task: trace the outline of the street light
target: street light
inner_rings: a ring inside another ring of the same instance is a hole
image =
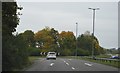
[[[78,27],[78,23],[76,21],[76,54],[75,54],[77,58],[77,35]]]
[[[99,8],[87,8],[93,10],[93,39],[92,44],[93,42],[92,47],[92,58],[94,58],[94,33],[95,21],[95,10],[99,10]]]

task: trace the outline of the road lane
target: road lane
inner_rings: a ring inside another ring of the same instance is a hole
[[[55,60],[48,60],[44,59],[42,60],[36,60],[34,64],[28,69],[25,71],[72,71],[72,68],[66,65],[66,63],[65,63],[60,59],[59,58]]]
[[[100,64],[87,61],[75,59],[68,59],[62,58],[58,58],[55,60],[46,60],[45,58],[41,58],[41,59],[36,60],[32,66],[25,70],[28,71],[118,71],[118,69],[110,66]]]
[[[96,63],[83,60],[73,59],[71,60],[67,59],[63,59],[70,64],[72,66],[76,68],[76,71],[118,71],[118,68],[117,68],[110,66],[105,65]]]
[[[57,58],[54,62],[54,64],[50,69],[49,71],[72,71],[71,67],[68,65],[63,61],[61,60],[63,59]],[[51,61],[52,61],[52,60],[51,59]]]

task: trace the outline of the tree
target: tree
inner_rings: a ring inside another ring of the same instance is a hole
[[[34,36],[37,43],[39,44],[40,48],[41,50],[42,48],[42,52],[55,51],[57,51],[57,44],[58,34],[59,34],[57,30],[54,30],[54,28],[51,28],[47,27],[41,30],[34,34],[36,35]]]
[[[20,10],[23,8],[17,6],[17,3],[15,2],[2,2],[2,71],[12,71],[19,68],[22,68],[23,66],[28,64],[28,56],[26,46],[26,44],[22,37],[17,35],[15,37],[12,33],[16,31],[16,29],[15,29],[19,23],[19,19],[17,13],[17,9],[21,9]]]
[[[3,36],[2,40],[3,46],[2,44],[2,49],[3,55],[2,53],[3,59],[2,57],[3,61],[2,65],[3,64],[2,66],[4,67],[2,67],[3,71],[6,70],[11,70],[14,66],[13,62],[15,61],[15,58],[13,58],[14,55],[13,50],[14,52],[13,47],[14,47],[11,41],[12,39],[13,41],[13,37],[12,32],[14,32],[16,27],[17,27],[19,20],[17,17],[17,13],[16,15],[17,10],[17,6],[16,2],[3,2],[2,5],[2,38]]]
[[[90,35],[90,32],[86,31],[85,34],[83,34],[77,38],[78,43],[77,44],[78,48],[79,48],[85,51],[89,51],[89,55],[91,55],[92,49],[94,44],[94,55],[97,55],[105,53],[103,48],[99,45],[99,41],[98,40],[95,36],[93,38],[93,35]],[[83,52],[82,50],[81,53]],[[89,36],[88,34],[89,32]],[[87,53],[86,55],[88,55]]]
[[[13,41],[12,39],[12,46],[15,46],[13,48],[13,52],[11,53],[14,53],[12,57],[13,59],[14,57],[15,62],[11,62],[15,65],[15,67],[14,69],[18,68],[22,69],[24,66],[25,65],[29,64],[29,58],[28,60],[29,53],[28,49],[29,51],[27,44],[27,43],[23,38],[21,35],[21,34],[14,36],[13,40],[14,39]]]
[[[28,45],[30,47],[35,47],[34,32],[31,30],[27,30],[23,33],[21,33],[22,36],[25,41]]]
[[[3,25],[2,26],[3,30],[2,28],[3,35],[8,35],[6,34],[11,35],[13,34],[11,33],[17,30],[15,29],[17,26],[19,22],[19,19],[17,15],[17,11],[18,7],[16,3],[17,2],[3,2],[2,5],[2,20],[3,18],[2,23]]]
[[[61,54],[66,55],[65,52],[67,53],[67,51],[69,52],[69,54],[67,54],[67,55],[73,55],[74,54],[74,50],[75,50],[75,37],[74,35],[73,32],[68,31],[68,32],[63,31],[60,33],[60,35],[59,35],[59,44],[60,44]],[[69,51],[68,50],[69,50]]]
[[[59,52],[59,44],[58,40],[59,36],[59,32],[53,28],[51,28],[50,33],[51,36],[54,40],[52,45],[53,51],[58,52]]]
[[[38,55],[36,56],[40,55],[39,52],[40,54],[40,49],[36,48],[35,46],[34,33],[32,30],[27,30],[23,33],[18,34],[20,35],[16,35],[22,38],[21,40],[25,41],[23,43],[27,45],[25,46],[27,50],[26,52],[28,56],[32,56],[30,55],[34,56]]]

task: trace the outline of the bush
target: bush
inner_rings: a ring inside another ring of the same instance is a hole
[[[32,56],[39,56],[40,54],[40,49],[32,47],[30,47],[28,48],[29,52],[29,55]]]
[[[78,49],[77,50],[77,55],[80,56],[86,56],[90,55],[90,52],[87,50],[85,50],[80,48]]]
[[[65,56],[69,56],[72,55],[72,51],[69,49],[64,49],[61,54],[61,55]]]

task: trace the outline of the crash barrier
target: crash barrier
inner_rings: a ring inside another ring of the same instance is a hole
[[[109,63],[113,62],[116,63],[120,62],[120,59],[116,59],[104,58],[100,58],[92,57],[88,57],[89,59],[93,59],[97,61],[106,62],[111,62]]]

